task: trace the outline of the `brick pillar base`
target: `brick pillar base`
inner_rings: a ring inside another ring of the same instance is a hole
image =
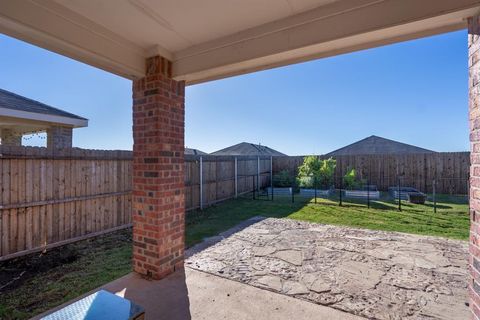
[[[157,56],[147,59],[147,76],[133,82],[133,135],[134,139],[133,156],[133,259],[134,271],[141,274],[154,279],[160,279],[174,271],[176,266],[183,265],[184,249],[185,212],[184,203],[184,95],[185,83],[171,80],[171,63],[167,60]]]
[[[480,20],[478,16],[468,19],[468,55],[469,77],[469,113],[471,150],[470,187],[470,214],[471,220],[469,249],[470,253],[469,263],[470,275],[469,287],[470,307],[472,314],[472,319],[480,320],[480,51]]]

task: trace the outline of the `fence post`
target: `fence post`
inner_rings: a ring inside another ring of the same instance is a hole
[[[433,199],[434,209],[434,213],[437,213],[436,200],[436,179],[433,179]]]
[[[317,204],[317,180],[315,176],[314,178],[314,200],[315,198],[314,203]]]
[[[255,175],[252,175],[252,181],[253,185],[252,192],[252,197],[254,201],[255,199],[255,187],[256,189],[255,184]]]
[[[398,210],[401,211],[402,211],[401,204],[401,194],[400,187],[401,189],[400,184],[400,178],[396,178],[398,179]]]
[[[295,177],[292,181],[291,190],[291,202],[294,203],[294,197],[295,181]]]
[[[339,206],[342,206],[342,192],[343,182],[343,178],[342,178],[339,191]]]
[[[272,192],[271,196],[271,200],[273,201],[273,156],[271,156],[270,161],[270,182],[271,194]]]
[[[257,191],[260,191],[260,158],[258,155],[257,160]]]
[[[367,180],[367,208],[370,208],[370,187],[368,179]]]
[[[235,198],[239,197],[238,196],[238,161],[237,157],[235,157],[234,170],[234,182],[235,194]]]
[[[200,191],[200,197],[199,195],[200,201],[200,210],[203,210],[203,158],[204,157],[200,156],[199,167],[199,177],[200,181],[199,185]]]

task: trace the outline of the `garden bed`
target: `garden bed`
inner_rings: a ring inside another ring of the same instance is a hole
[[[418,192],[420,193],[409,193],[408,196],[408,200],[410,203],[419,204],[424,204],[426,200],[426,195],[422,193]]]
[[[292,193],[292,188],[290,187],[274,187],[273,190],[273,194],[276,195],[291,195]],[[269,187],[265,190],[267,190],[268,194],[272,195],[272,189],[273,188]]]
[[[346,198],[363,199],[368,199],[375,200],[380,199],[380,192],[378,191],[374,191],[356,190],[345,190],[344,193]]]
[[[304,196],[313,197],[316,195],[318,197],[326,197],[330,196],[333,192],[334,191],[330,189],[324,190],[316,189],[318,190],[313,189],[301,188],[299,194],[300,196]]]
[[[419,204],[424,204],[426,200],[426,195],[418,190],[412,187],[390,187],[389,189],[389,193],[392,198],[397,200],[399,199],[408,201],[412,203]]]

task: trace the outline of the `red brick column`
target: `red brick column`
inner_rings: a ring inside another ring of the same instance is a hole
[[[184,101],[185,83],[171,79],[171,62],[158,56],[147,59],[147,76],[133,82],[133,136],[134,140],[133,155],[133,259],[134,271],[154,279],[159,279],[174,271],[177,266],[183,265],[185,212],[184,203]]]
[[[480,320],[480,50],[480,18],[477,16],[468,19],[468,56],[469,78],[469,113],[471,150],[470,187],[470,214],[471,220],[469,252],[470,251],[469,267],[471,276],[469,283],[470,308],[472,312],[472,319]]]

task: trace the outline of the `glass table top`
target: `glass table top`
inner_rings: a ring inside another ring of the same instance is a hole
[[[104,290],[100,290],[57,311],[45,317],[41,318],[41,320],[91,320],[95,319],[110,320],[123,320],[134,319],[144,313],[144,309],[130,301]]]

